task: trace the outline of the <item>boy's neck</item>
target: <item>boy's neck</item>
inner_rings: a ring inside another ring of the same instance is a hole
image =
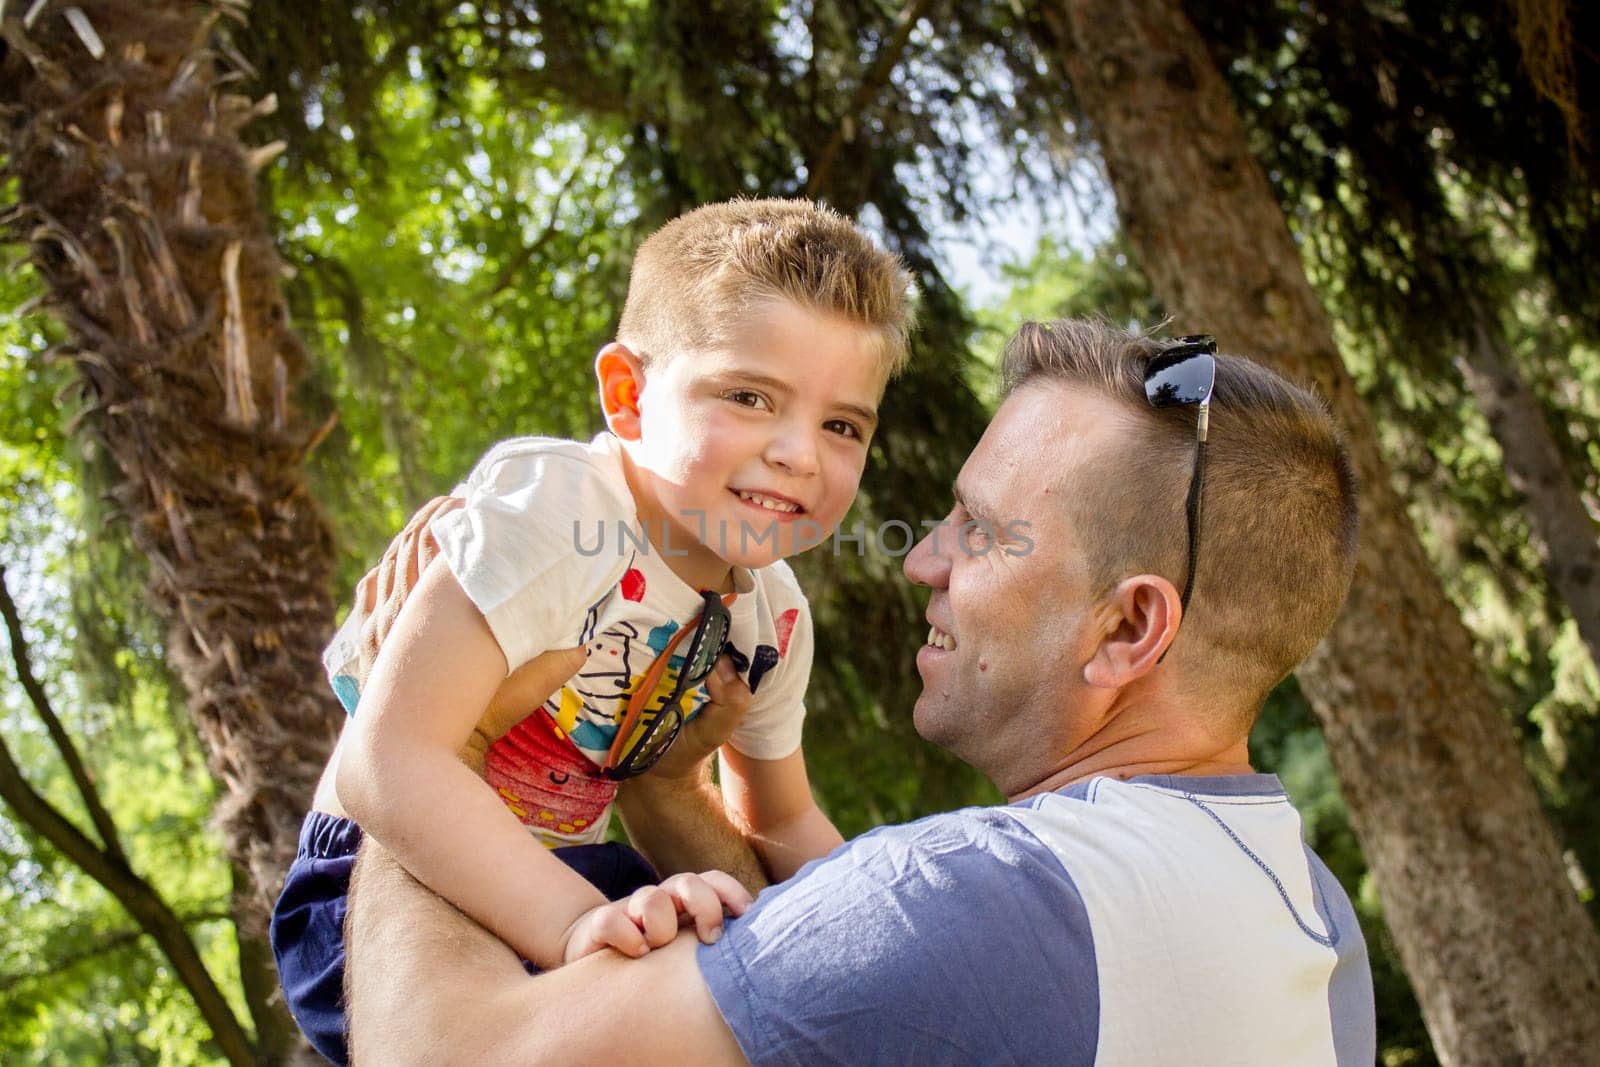
[[[649,488],[649,481],[625,448],[621,452],[623,471],[640,521],[652,549],[678,577],[695,590],[711,590],[724,594],[734,591],[733,566],[699,541],[693,532],[663,509]]]

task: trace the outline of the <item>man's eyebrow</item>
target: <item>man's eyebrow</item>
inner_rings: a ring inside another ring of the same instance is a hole
[[[792,395],[793,389],[783,380],[757,372],[742,370],[730,370],[719,376],[728,379],[758,385],[785,396]],[[872,408],[852,403],[838,403],[833,406],[838,410],[850,414],[865,424],[865,428],[869,431],[875,428],[880,420],[877,412]]]
[[[952,483],[952,494],[957,505],[972,518],[993,524],[989,517],[988,510],[980,503],[975,503],[969,500],[963,493],[959,483]]]

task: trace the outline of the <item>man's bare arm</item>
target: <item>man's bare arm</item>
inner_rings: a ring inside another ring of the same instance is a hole
[[[746,1063],[699,973],[692,932],[636,961],[607,951],[531,979],[514,953],[489,933],[417,882],[371,839],[363,847],[352,882],[346,932],[348,955],[345,996],[351,1035],[352,1062],[378,1064],[438,1063],[561,1064],[694,1062],[714,1067]]]
[[[710,701],[684,728],[682,733],[650,773],[624,783],[618,794],[617,807],[634,846],[644,853],[662,875],[715,868],[730,873],[753,894],[769,884],[761,862],[745,835],[730,819],[720,792],[710,779],[710,757],[732,733],[747,712],[753,696],[726,656],[707,681]]]
[[[770,883],[750,843],[728,818],[720,792],[710,779],[709,763],[693,776],[679,779],[654,779],[649,775],[624,787],[618,794],[618,808],[633,844],[664,875],[715,868],[729,873],[754,895]]]

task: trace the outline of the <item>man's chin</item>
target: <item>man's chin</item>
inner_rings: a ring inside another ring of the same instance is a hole
[[[942,748],[955,752],[954,744],[957,738],[943,706],[944,701],[932,696],[924,689],[913,706],[913,727],[921,738]]]

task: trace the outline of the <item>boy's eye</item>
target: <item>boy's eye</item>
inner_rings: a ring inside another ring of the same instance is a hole
[[[853,439],[861,439],[863,435],[859,427],[847,420],[841,419],[834,419],[824,423],[824,429],[831,433]]]
[[[728,389],[721,393],[722,398],[729,400],[739,405],[759,409],[771,408],[765,397],[755,391],[744,389]]]

